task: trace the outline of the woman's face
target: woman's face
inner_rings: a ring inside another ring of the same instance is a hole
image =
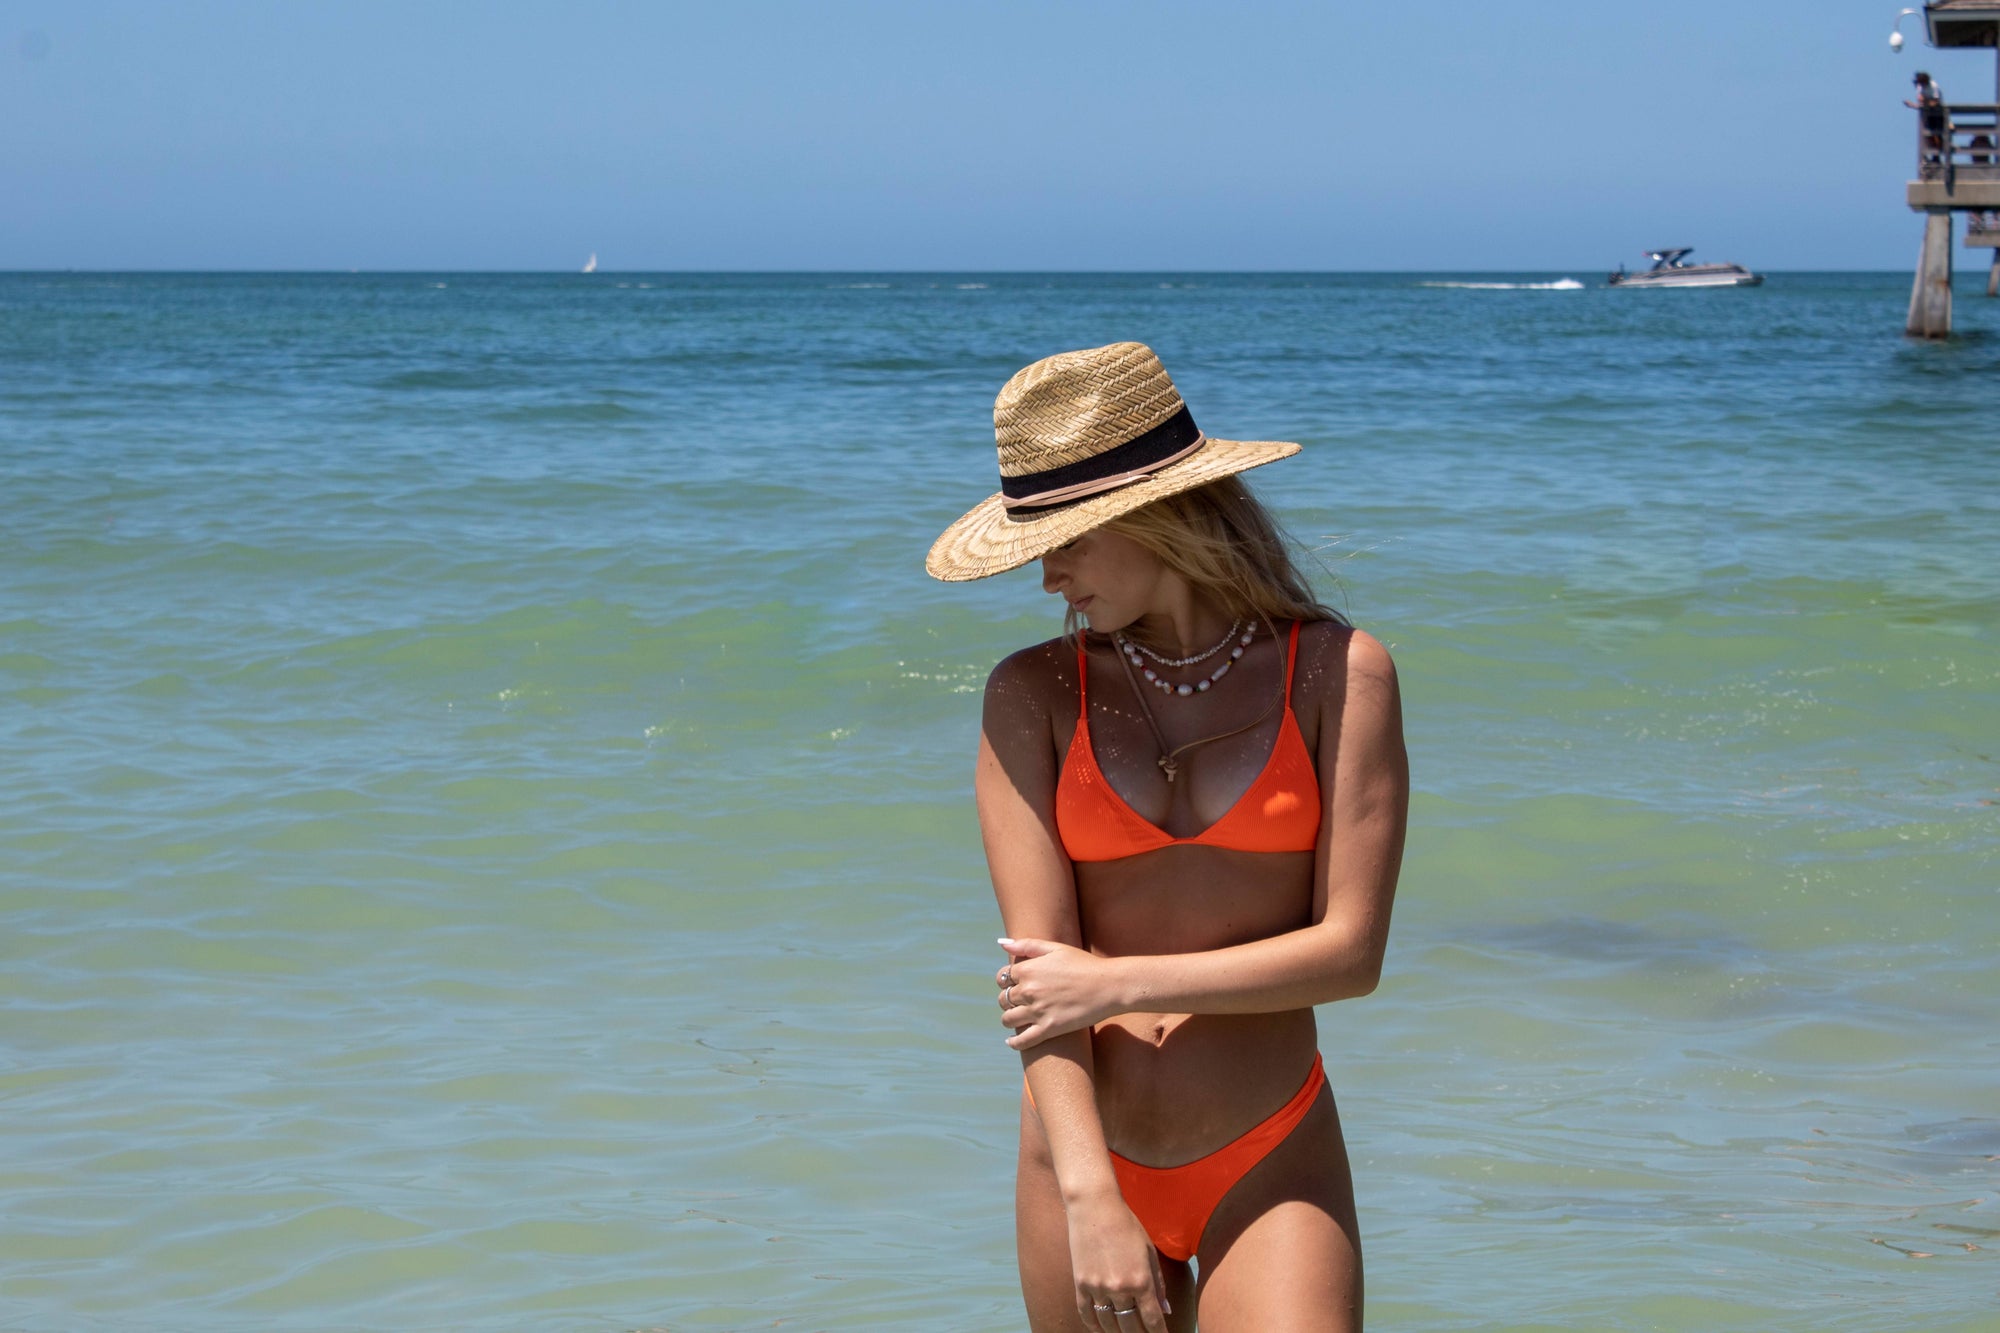
[[[1163,581],[1170,575],[1162,561],[1137,541],[1099,528],[1041,557],[1044,591],[1060,595],[1087,619],[1092,630],[1107,633],[1125,628],[1144,615],[1159,608]]]

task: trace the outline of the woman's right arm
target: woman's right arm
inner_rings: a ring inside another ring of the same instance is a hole
[[[1007,937],[1048,939],[1083,947],[1072,865],[1062,849],[1055,823],[1055,792],[1059,775],[1050,702],[1063,694],[1051,651],[1033,648],[1002,661],[988,680],[975,785],[982,840]],[[1161,1283],[1152,1244],[1118,1190],[1096,1105],[1090,1035],[1087,1029],[1051,1039],[1022,1053],[1027,1082],[1049,1146],[1069,1225],[1072,1270],[1085,1328],[1100,1326],[1094,1304],[1137,1309],[1147,1330],[1164,1330]]]

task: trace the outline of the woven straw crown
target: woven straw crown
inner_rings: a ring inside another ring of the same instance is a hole
[[[1129,342],[1054,355],[1018,371],[1001,390],[993,406],[1001,490],[954,522],[932,547],[925,566],[933,576],[949,581],[976,579],[1017,567],[1103,523],[1153,501],[1298,452],[1294,443],[1229,441],[1203,436],[1158,357],[1145,344]]]
[[[1000,475],[1009,478],[1084,461],[1158,426],[1185,408],[1180,395],[1153,350],[1141,343],[1121,343],[1098,349],[1057,354],[1017,371],[996,396],[993,415]]]

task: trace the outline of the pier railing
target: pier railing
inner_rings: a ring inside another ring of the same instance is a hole
[[[2000,182],[2000,103],[1954,103],[1918,108],[1917,117],[1918,181],[1943,181],[1948,191],[1958,182]]]

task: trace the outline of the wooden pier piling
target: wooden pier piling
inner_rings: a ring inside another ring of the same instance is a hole
[[[1987,297],[2000,296],[2000,212],[1975,212],[1968,214],[1966,231],[1963,242],[1965,248],[1975,250],[1983,248],[1992,252],[1986,289]]]
[[[1929,338],[1948,338],[1951,329],[1953,220],[1951,210],[1937,209],[1926,212],[1924,236],[1912,292],[1906,328],[1908,335]]]

